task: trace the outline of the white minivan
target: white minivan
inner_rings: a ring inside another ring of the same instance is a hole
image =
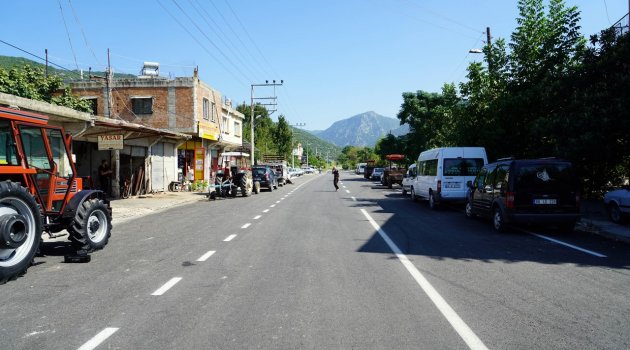
[[[416,164],[417,168],[417,175],[410,188],[411,197],[414,201],[421,197],[428,199],[430,209],[437,209],[442,202],[462,202],[466,201],[467,190],[466,183],[473,180],[481,168],[488,162],[485,147],[447,147],[428,150],[420,153]]]

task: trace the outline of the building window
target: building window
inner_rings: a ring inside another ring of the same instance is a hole
[[[211,102],[211,109],[210,113],[211,117],[211,121],[215,122],[216,120],[216,114],[215,116],[216,107],[215,102]]]
[[[222,131],[226,134],[228,134],[230,133],[229,126],[228,118],[225,116],[223,116],[222,119],[222,123],[224,130]]]
[[[153,98],[151,97],[142,97],[140,98],[132,98],[132,109],[133,113],[137,115],[146,114],[152,114],[153,110],[152,112]]]
[[[210,107],[209,100],[205,98],[203,98],[203,119],[208,120],[209,120],[210,116]]]
[[[234,121],[234,132],[235,136],[240,137],[241,135],[241,126],[240,122],[236,121]]]
[[[88,102],[92,111],[93,116],[94,115],[97,115],[98,111],[98,106],[97,101],[98,101],[97,97],[84,97],[82,99]]]

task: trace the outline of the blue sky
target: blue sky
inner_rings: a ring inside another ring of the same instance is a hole
[[[482,59],[479,55],[469,54],[469,49],[482,47],[485,39],[485,28],[490,26],[493,39],[509,38],[516,25],[516,1],[498,0],[323,0],[316,1],[286,0],[253,1],[233,0],[23,0],[3,2],[3,21],[0,39],[42,57],[47,47],[51,61],[67,68],[103,70],[107,63],[107,48],[111,50],[112,66],[116,72],[138,74],[144,60],[161,63],[160,73],[164,76],[192,76],[193,67],[198,66],[201,79],[237,103],[250,100],[250,84],[283,79],[284,85],[276,89],[279,110],[272,117],[284,114],[292,124],[305,123],[309,130],[326,129],[336,121],[370,110],[386,116],[395,117],[402,101],[401,94],[407,91],[438,91],[445,82],[460,82],[465,79],[465,69],[469,62]],[[587,36],[611,25],[628,12],[628,0],[567,0],[567,5],[576,5],[581,10],[583,33]],[[0,42],[0,55],[31,57]],[[270,88],[256,88],[255,95],[259,97],[271,96],[275,92]]]

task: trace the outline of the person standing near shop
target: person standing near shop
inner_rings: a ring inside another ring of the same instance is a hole
[[[338,186],[339,177],[339,173],[335,166],[332,170],[333,178],[333,183],[336,191],[338,191],[339,187]]]
[[[106,159],[103,159],[98,169],[99,180],[100,188],[103,192],[109,196],[110,195],[109,190],[111,178],[112,171]]]

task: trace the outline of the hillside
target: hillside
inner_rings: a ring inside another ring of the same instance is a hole
[[[307,131],[292,127],[293,130],[294,144],[301,143],[305,149],[308,145],[308,152],[314,154],[317,149],[318,154],[325,158],[328,153],[328,160],[335,159],[341,152],[341,148],[314,135]]]
[[[44,64],[22,57],[4,56],[0,55],[0,67],[6,69],[10,69],[14,67],[18,68],[27,65],[45,70],[45,64]],[[56,75],[64,79],[78,79],[81,77],[81,73],[75,69],[70,71],[57,68],[49,64],[48,69],[49,74]],[[135,77],[135,75],[129,74],[114,73],[114,78],[128,78]],[[91,71],[92,75],[105,77],[105,72],[99,71]],[[87,80],[89,72],[87,71],[83,71],[83,77]]]
[[[349,145],[354,146],[366,146],[373,147],[379,139],[390,133],[397,136],[408,133],[409,129],[407,125],[400,126],[398,119],[391,118],[380,115],[372,111],[370,111],[342,120],[336,122],[330,127],[317,135],[319,137],[341,147]]]

